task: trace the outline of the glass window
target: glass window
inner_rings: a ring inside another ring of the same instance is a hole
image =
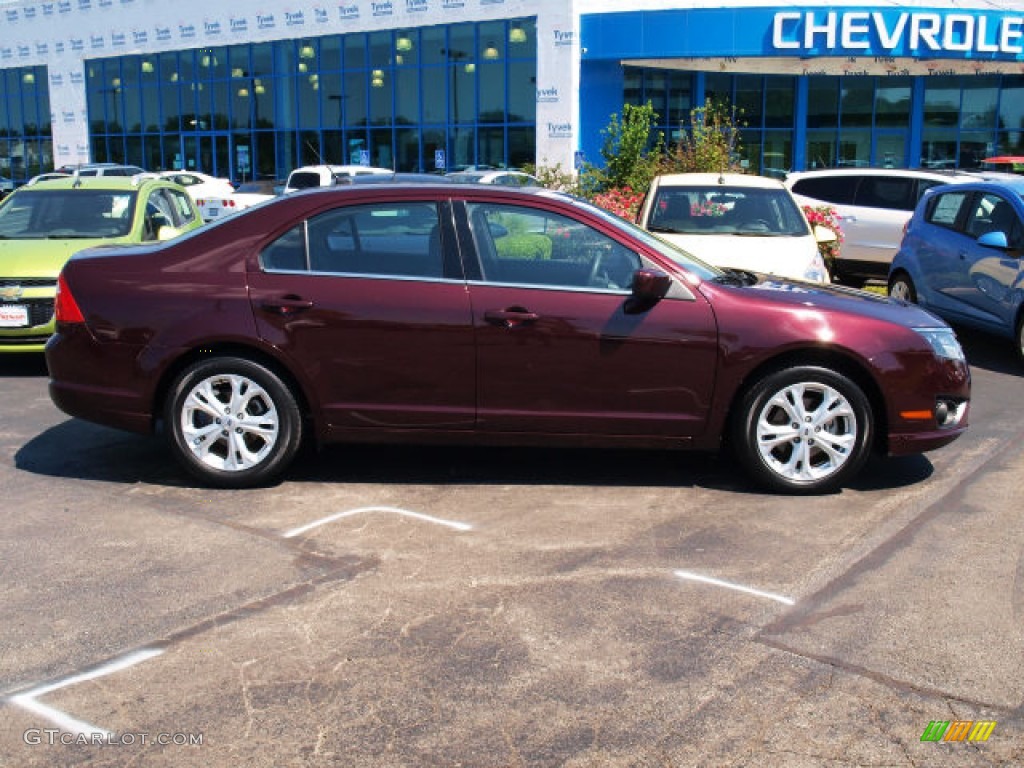
[[[835,77],[813,76],[808,78],[808,109],[807,124],[808,128],[834,128],[838,126],[839,106],[839,93],[838,88],[839,78]]]
[[[628,291],[634,273],[641,265],[638,254],[603,234],[575,220],[550,212],[518,206],[471,203],[467,207],[484,280],[491,283],[622,292]]]
[[[926,220],[930,223],[950,229],[954,229],[962,207],[970,193],[962,192],[952,192],[938,195],[929,203],[925,216]]]
[[[844,128],[871,126],[873,122],[874,90],[874,77],[842,77],[840,95],[841,123]]]
[[[860,175],[836,173],[823,176],[801,179],[796,182],[792,189],[793,193],[818,200],[835,204],[847,204],[852,203],[858,180],[860,179]]]
[[[856,193],[854,204],[859,206],[900,210],[912,211],[916,202],[914,191],[914,181],[909,178],[882,176],[865,176]]]
[[[996,127],[998,96],[997,78],[990,76],[985,77],[966,78],[962,81],[964,85],[961,112],[961,127],[965,130],[976,131],[984,129],[990,131]]]
[[[764,124],[766,128],[793,128],[795,116],[795,77],[769,76],[765,78],[766,83],[765,118]]]
[[[519,165],[536,162],[536,20],[527,18],[296,39],[86,61],[91,160],[136,161],[149,167],[216,168],[224,174],[282,178],[299,163],[321,153],[332,161],[352,159],[358,150],[368,150],[385,165],[433,169],[433,148],[447,150],[446,165],[479,163],[482,151],[489,166]],[[40,88],[20,84],[20,69],[0,74],[8,94],[0,119],[8,133],[42,135],[49,112],[45,68],[35,68]],[[662,76],[687,84],[678,88],[679,111],[689,104],[691,75],[674,73]],[[25,148],[24,166],[53,151],[22,140],[12,146]],[[232,135],[229,141],[206,140],[205,133],[214,131]],[[232,143],[251,149],[244,158],[231,150]]]
[[[272,272],[281,271],[308,271],[308,264],[306,251],[305,224],[300,224],[278,238],[264,249],[260,255],[260,262],[263,270]]]
[[[998,195],[988,193],[980,196],[973,205],[973,210],[966,222],[966,233],[973,238],[977,238],[992,232],[1002,232],[1007,236],[1008,242],[1015,242],[1019,240],[1019,221],[1012,204]]]
[[[911,109],[911,79],[907,77],[891,77],[878,80],[875,96],[875,123],[877,127],[906,128],[910,127]]]
[[[338,274],[379,275],[428,278],[440,278],[443,274],[443,259],[438,211],[435,203],[408,202],[399,204],[389,203],[339,208],[313,217],[308,224],[308,243],[311,269],[315,272]]]

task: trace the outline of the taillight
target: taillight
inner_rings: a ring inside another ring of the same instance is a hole
[[[55,300],[55,316],[56,322],[68,324],[77,323],[84,323],[84,317],[67,284],[63,272],[58,277],[57,289]]]

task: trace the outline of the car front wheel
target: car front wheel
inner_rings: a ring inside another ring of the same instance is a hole
[[[856,474],[867,458],[873,430],[870,404],[860,388],[847,377],[826,368],[800,366],[772,373],[753,384],[740,401],[740,416],[735,423],[734,443],[740,463],[756,481],[772,490],[794,493],[819,493],[834,490]]]
[[[888,292],[890,297],[912,303],[917,303],[916,291],[912,281],[907,274],[900,272],[893,276],[889,281]]]
[[[295,397],[287,385],[268,368],[243,358],[224,357],[203,360],[184,370],[174,381],[167,401],[165,419],[171,449],[180,463],[193,475],[208,485],[229,488],[239,488],[263,485],[277,478],[286,468],[300,445],[302,434],[302,419]]]

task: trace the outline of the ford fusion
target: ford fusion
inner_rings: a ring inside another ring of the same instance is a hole
[[[872,451],[893,455],[925,452],[948,444],[966,430],[971,377],[955,334],[942,321],[915,306],[848,289],[792,282],[708,266],[645,231],[586,203],[549,191],[470,185],[417,184],[334,187],[289,195],[167,242],[115,250],[90,249],[73,256],[60,274],[56,304],[57,331],[46,347],[52,399],[67,414],[114,427],[165,436],[171,453],[202,483],[222,487],[250,487],[280,480],[303,441],[605,446],[715,450],[731,447],[753,481],[774,491],[801,493],[832,491],[851,481]]]

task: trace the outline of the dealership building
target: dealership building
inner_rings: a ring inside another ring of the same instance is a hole
[[[722,99],[735,107],[742,130],[742,161],[754,173],[846,165],[905,167],[975,167],[988,155],[1024,155],[1024,10],[1022,2],[836,3],[673,2],[669,0],[370,0],[211,3],[197,0],[0,0],[0,175],[20,182],[51,167],[94,161],[120,161],[154,169],[189,169],[240,180],[283,177],[295,166],[320,162],[369,164],[410,171],[450,170],[467,166],[575,165],[600,159],[601,131],[625,103],[653,105],[667,140],[680,136],[694,107]]]

